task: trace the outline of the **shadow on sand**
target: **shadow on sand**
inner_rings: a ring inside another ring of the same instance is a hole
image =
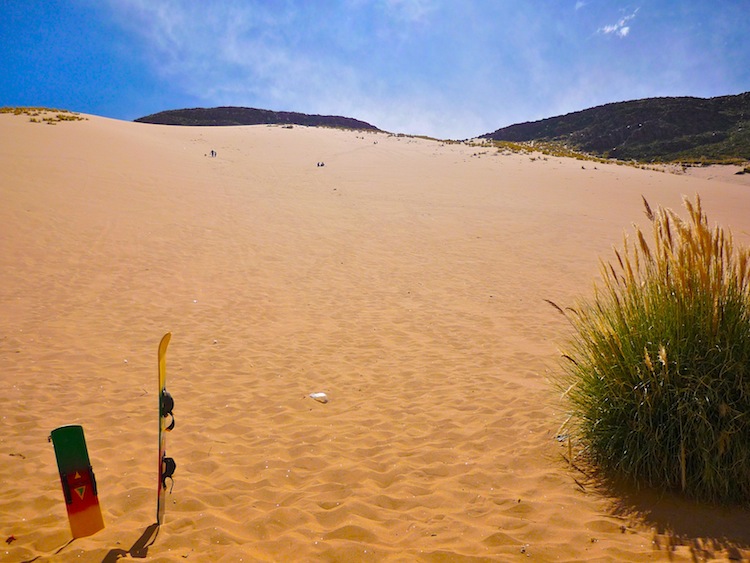
[[[147,557],[148,549],[155,541],[158,535],[159,529],[159,525],[155,523],[145,529],[143,533],[127,551],[122,549],[113,549],[103,558],[102,563],[112,563],[117,561],[121,558],[128,556],[132,558],[143,558]]]
[[[678,546],[688,546],[695,560],[705,560],[723,556],[730,560],[743,560],[750,550],[750,511],[747,507],[710,505],[690,501],[671,493],[662,493],[651,491],[635,491],[630,490],[619,494],[614,502],[613,511],[616,516],[637,520],[652,527],[655,533],[653,540],[655,549],[671,552]]]
[[[636,489],[631,484],[596,475],[596,471],[589,468],[585,470],[575,467],[584,475],[575,480],[582,490],[595,492],[609,499],[611,503],[610,514],[639,528],[645,526],[652,528],[654,535],[652,539],[654,550],[669,555],[678,547],[687,545],[694,560],[707,560],[717,558],[742,561],[750,555],[750,507],[702,503],[684,498],[675,493],[648,489]]]

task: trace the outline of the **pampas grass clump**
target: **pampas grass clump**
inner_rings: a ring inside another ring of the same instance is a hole
[[[730,234],[717,227],[710,229],[699,198],[684,201],[689,220],[681,220],[673,211],[661,208],[653,213],[644,197],[645,211],[653,226],[652,246],[637,227],[634,245],[625,237],[623,249],[615,251],[616,261],[602,264],[603,285],[595,288],[594,299],[563,312],[573,325],[575,333],[563,355],[567,362],[562,384],[571,408],[573,425],[589,459],[607,472],[640,485],[681,491],[697,500],[744,503],[750,500],[750,255],[747,248],[735,248]]]

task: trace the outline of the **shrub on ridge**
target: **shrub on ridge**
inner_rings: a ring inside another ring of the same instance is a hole
[[[653,242],[650,247],[641,229],[635,229],[635,245],[626,238],[612,263],[601,262],[603,283],[595,288],[593,299],[564,311],[553,303],[571,322],[575,331],[564,352],[565,368],[561,383],[571,411],[573,429],[590,460],[606,472],[644,486],[683,491],[687,496],[701,500],[744,503],[750,500],[750,254],[747,248],[736,248],[729,232],[709,226],[697,195],[694,202],[684,200],[689,219],[682,220],[671,210],[660,208],[653,212],[644,197],[645,211],[653,226]]]

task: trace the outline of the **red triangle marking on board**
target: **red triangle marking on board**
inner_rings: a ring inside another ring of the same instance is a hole
[[[86,487],[85,485],[75,489],[76,493],[77,493],[81,500],[83,500],[85,493]]]

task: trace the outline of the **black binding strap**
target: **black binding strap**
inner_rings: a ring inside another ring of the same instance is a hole
[[[175,420],[173,412],[174,405],[174,401],[171,395],[164,389],[161,397],[162,401],[161,416],[163,417],[170,416],[171,420],[170,424],[164,429],[167,431],[171,431],[175,426]]]
[[[92,466],[89,466],[88,469],[91,482],[92,486],[93,494],[98,497],[98,493],[96,479],[93,470]]]
[[[67,479],[67,473],[61,473],[60,475],[65,501],[67,505],[73,504],[71,491]]]
[[[169,479],[173,481],[173,477],[176,467],[176,463],[173,458],[169,457],[162,457],[162,488],[166,489],[166,480]]]

